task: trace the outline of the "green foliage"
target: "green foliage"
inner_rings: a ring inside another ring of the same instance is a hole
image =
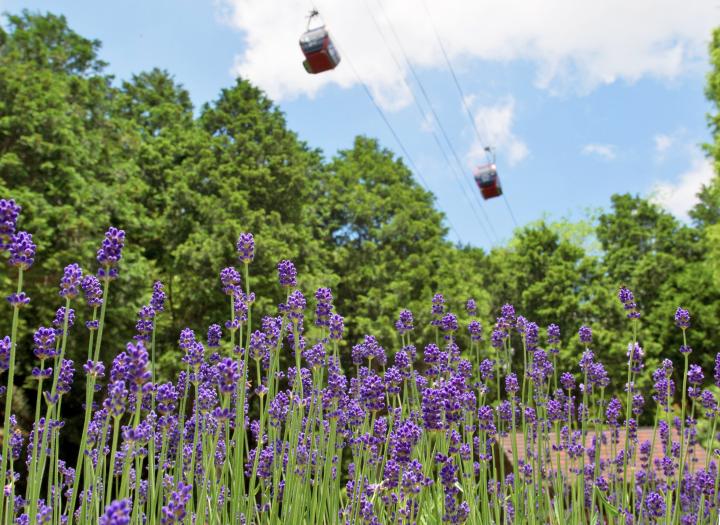
[[[32,300],[22,333],[50,323],[61,301],[46,285],[58,282],[63,266],[76,261],[89,271],[95,271],[94,255],[105,228],[111,224],[127,230],[127,246],[119,283],[113,286],[108,337],[117,349],[131,337],[137,309],[148,300],[152,279],[166,283],[169,305],[160,333],[171,334],[158,345],[169,367],[176,362],[175,337],[186,325],[203,334],[209,324],[227,319],[227,303],[219,290],[218,271],[234,261],[234,242],[240,231],[254,232],[260,248],[252,268],[251,287],[263,300],[255,311],[271,314],[284,298],[274,279],[276,262],[289,257],[298,265],[301,286],[308,296],[319,286],[332,286],[337,311],[345,316],[350,345],[370,331],[390,349],[400,344],[391,328],[401,308],[409,307],[420,321],[428,319],[432,294],[444,292],[450,310],[461,314],[468,297],[476,298],[487,337],[502,303],[513,302],[518,312],[542,327],[556,322],[562,330],[561,366],[575,368],[578,358],[577,328],[586,323],[594,328],[596,354],[608,365],[615,389],[621,387],[630,327],[614,294],[623,283],[634,291],[643,315],[641,341],[648,351],[650,367],[663,356],[675,355],[681,335],[672,325],[672,313],[681,304],[693,313],[693,359],[710,366],[718,337],[720,257],[720,184],[717,178],[702,190],[692,226],[684,225],[640,196],[614,195],[610,207],[591,221],[549,223],[544,220],[519,229],[509,243],[491,251],[452,245],[432,195],[421,188],[403,161],[369,137],[358,137],[353,145],[327,160],[288,129],[282,112],[258,89],[240,78],[196,114],[187,92],[168,72],[154,69],[115,85],[97,56],[100,44],[72,32],[63,17],[25,13],[8,17],[8,31],[0,31],[0,195],[15,198],[23,207],[21,227],[33,233],[38,246],[37,262],[27,279]],[[710,48],[713,71],[709,74],[707,93],[716,110],[708,119],[713,138],[706,151],[720,163],[720,31],[716,31]],[[14,276],[2,270],[0,288],[9,294]],[[20,360],[21,376],[33,365],[27,351]],[[70,357],[82,360],[83,348],[70,348]]]
[[[416,312],[422,311],[423,305],[438,289],[437,273],[447,252],[451,250],[451,245],[444,240],[445,230],[442,224],[442,215],[432,207],[434,198],[416,183],[407,167],[390,152],[380,148],[375,140],[358,137],[352,149],[341,151],[322,173],[316,196],[316,233],[323,241],[329,268],[336,277],[337,309],[348,318],[348,327],[360,334],[382,326],[387,332],[375,335],[387,340],[391,335],[390,330],[401,308],[405,306]]]

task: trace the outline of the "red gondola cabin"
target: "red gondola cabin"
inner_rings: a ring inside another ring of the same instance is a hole
[[[477,167],[474,173],[474,177],[483,197],[485,200],[497,197],[503,194],[499,178],[497,172],[496,164],[492,163]]]
[[[340,57],[330,38],[327,30],[322,26],[313,29],[309,29],[300,37],[300,46],[305,58],[303,65],[308,73],[315,74],[334,69],[340,63]]]

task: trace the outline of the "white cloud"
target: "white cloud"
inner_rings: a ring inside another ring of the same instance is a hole
[[[581,152],[585,155],[595,156],[599,157],[604,160],[609,161],[616,159],[616,146],[609,144],[596,144],[587,144],[582,148]]]
[[[703,185],[708,183],[714,175],[712,163],[707,158],[695,158],[688,170],[680,174],[674,182],[659,182],[654,185],[651,191],[651,200],[680,218],[687,219],[689,210],[697,203],[697,194]]]
[[[586,91],[598,85],[622,80],[633,82],[645,76],[673,78],[690,69],[706,63],[706,43],[718,16],[716,0],[695,0],[691,3],[672,0],[547,0],[543,2],[477,0],[426,0],[450,58],[456,64],[476,59],[498,61],[524,60],[535,64],[537,85],[555,91],[570,88]],[[370,16],[369,6],[393,47],[388,18],[413,62],[423,68],[445,68],[444,61],[435,40],[429,18],[416,0],[315,0],[343,57],[341,65],[334,71],[315,76],[305,73],[297,40],[305,25],[305,17],[310,5],[303,0],[215,0],[218,18],[244,33],[243,52],[236,56],[233,72],[250,79],[276,99],[286,99],[304,95],[312,97],[328,83],[350,88],[358,82],[350,62],[386,108],[400,108],[412,100],[402,79],[406,74],[392,59]]]
[[[475,124],[484,143],[481,143],[477,137],[470,149],[468,156],[474,163],[485,157],[484,147],[489,144],[506,157],[511,167],[524,159],[529,153],[527,145],[512,132],[515,109],[515,100],[510,96],[506,100],[496,105],[477,107],[474,111]]]
[[[661,163],[670,158],[679,158],[683,156],[688,155],[692,158],[697,155],[696,141],[689,141],[686,127],[680,127],[669,133],[658,133],[653,137],[654,149],[655,153],[654,157],[655,161]]]
[[[665,134],[658,134],[654,136],[655,149],[656,153],[662,156],[674,143],[674,139],[672,136]]]

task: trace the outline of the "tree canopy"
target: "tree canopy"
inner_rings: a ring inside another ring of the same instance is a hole
[[[308,296],[319,286],[331,286],[338,312],[345,316],[350,345],[369,332],[391,347],[398,344],[392,325],[402,307],[411,309],[417,317],[429,317],[432,294],[444,292],[449,309],[466,319],[463,310],[467,298],[476,298],[487,336],[502,303],[513,303],[519,313],[543,327],[556,322],[564,332],[560,358],[570,366],[578,360],[577,329],[584,323],[596,330],[596,351],[619,370],[624,366],[629,326],[615,295],[621,284],[633,289],[643,315],[641,341],[652,361],[677,353],[681,335],[671,322],[676,308],[681,304],[693,313],[692,344],[703,365],[710,365],[718,336],[720,257],[720,181],[717,177],[701,191],[688,225],[638,195],[616,195],[588,230],[602,248],[596,253],[545,220],[518,229],[509,244],[488,251],[449,243],[443,215],[435,206],[434,197],[419,186],[404,161],[370,137],[357,137],[352,145],[327,159],[290,130],[280,109],[260,90],[243,78],[221,91],[216,99],[196,111],[186,90],[166,71],[154,69],[117,83],[97,55],[101,44],[74,33],[62,16],[25,13],[7,16],[8,31],[0,30],[0,197],[13,198],[23,206],[22,228],[33,233],[38,246],[37,263],[27,281],[32,303],[23,318],[28,332],[41,325],[49,325],[60,302],[54,288],[65,265],[75,262],[94,272],[94,255],[104,230],[111,224],[127,231],[127,248],[109,316],[110,338],[120,348],[132,333],[138,308],[148,300],[153,278],[167,286],[170,315],[165,317],[160,347],[173,357],[177,334],[187,325],[202,334],[209,324],[227,319],[217,273],[234,259],[234,242],[241,231],[254,232],[259,248],[250,283],[259,296],[284,300],[274,280],[276,262],[287,257],[297,263],[302,287]],[[712,138],[705,150],[720,169],[720,29],[711,42],[707,95],[715,110],[707,117]],[[10,294],[12,275],[1,271],[0,289]],[[18,363],[26,375],[32,363],[28,352]],[[82,348],[69,348],[70,356],[81,357]],[[257,305],[270,314],[277,304]]]

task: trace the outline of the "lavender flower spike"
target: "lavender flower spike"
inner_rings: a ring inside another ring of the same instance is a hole
[[[161,281],[155,281],[153,286],[153,290],[150,302],[150,305],[156,313],[164,312],[164,305],[166,296],[163,285]]]
[[[21,231],[12,236],[9,249],[10,254],[9,263],[10,265],[27,271],[33,264],[36,251],[36,246],[32,240],[32,235],[24,231]]]
[[[293,263],[289,260],[282,260],[277,266],[279,281],[280,285],[284,287],[293,287],[297,286],[297,271]]]
[[[676,326],[684,330],[690,327],[690,315],[687,309],[684,309],[678,306],[674,317]]]
[[[129,525],[131,516],[132,506],[130,498],[114,501],[107,506],[104,513],[100,518],[99,525]]]
[[[65,267],[63,276],[60,283],[60,290],[59,295],[64,298],[71,299],[78,295],[81,284],[83,273],[81,268],[76,262]]]
[[[0,199],[0,252],[6,251],[9,248],[11,239],[15,233],[18,216],[22,208],[12,199]]]
[[[255,251],[255,241],[252,233],[241,233],[236,244],[236,248],[240,262],[247,264],[251,263],[254,259]]]
[[[98,271],[98,278],[105,281],[117,278],[119,271],[117,266],[122,256],[122,250],[124,246],[125,236],[125,232],[114,227],[110,227],[106,233],[101,247],[97,252],[97,260],[101,267]]]

